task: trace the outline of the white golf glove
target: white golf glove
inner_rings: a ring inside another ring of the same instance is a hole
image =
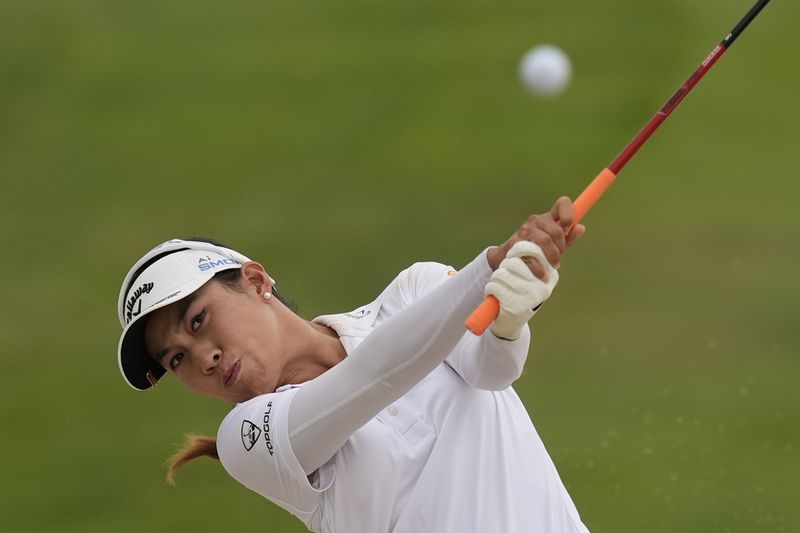
[[[557,284],[559,278],[557,270],[551,266],[540,247],[529,241],[520,241],[513,246],[490,279],[485,288],[485,295],[493,295],[500,302],[500,313],[489,328],[495,336],[509,340],[515,340],[520,337],[525,325],[548,298]],[[536,277],[521,258],[526,256],[535,257],[547,271],[549,281],[545,282]]]

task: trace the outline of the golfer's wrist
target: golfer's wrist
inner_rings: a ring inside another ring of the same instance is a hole
[[[496,270],[505,257],[507,252],[504,245],[500,246],[493,246],[489,248],[486,255],[487,261],[492,271]]]

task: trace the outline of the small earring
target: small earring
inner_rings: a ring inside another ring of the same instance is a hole
[[[272,295],[271,292],[267,291],[265,291],[262,296],[263,296],[264,299],[267,300],[271,299]]]

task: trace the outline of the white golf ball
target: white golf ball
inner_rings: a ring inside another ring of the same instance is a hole
[[[571,78],[572,68],[569,58],[560,48],[550,45],[543,45],[532,48],[524,55],[520,63],[519,72],[520,77],[525,87],[534,93],[541,96],[551,96],[559,93],[564,90]]]

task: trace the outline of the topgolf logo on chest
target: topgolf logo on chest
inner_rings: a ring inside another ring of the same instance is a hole
[[[199,271],[204,272],[210,271],[224,266],[233,265],[237,264],[234,260],[227,258],[222,257],[214,258],[209,256],[199,258],[198,263],[198,267]]]
[[[241,435],[244,448],[249,451],[253,448],[261,434],[261,429],[248,420],[243,420],[241,428]]]

